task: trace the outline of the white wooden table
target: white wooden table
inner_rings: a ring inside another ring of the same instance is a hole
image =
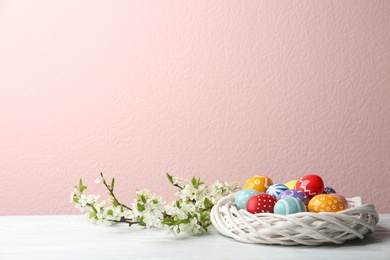
[[[166,229],[140,229],[123,225],[119,225],[108,227],[98,226],[90,223],[85,216],[0,216],[0,259],[137,259],[302,259],[347,259],[351,260],[362,259],[378,260],[383,259],[390,259],[390,215],[380,215],[380,220],[374,233],[367,235],[363,241],[359,239],[348,241],[342,245],[326,245],[314,247],[302,246],[275,246],[241,243],[221,235],[212,227],[209,233],[198,236],[181,236],[168,235]]]

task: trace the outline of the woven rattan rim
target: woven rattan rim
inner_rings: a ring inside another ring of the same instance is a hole
[[[335,213],[317,213],[307,212],[292,214],[287,216],[270,213],[251,214],[245,210],[237,210],[234,202],[235,198],[235,194],[221,198],[213,208],[211,212],[211,220],[213,224],[220,233],[224,235],[235,239],[241,242],[250,243],[287,245],[319,245],[325,243],[330,243],[341,244],[347,240],[358,238],[363,239],[364,235],[375,230],[375,226],[380,219],[373,204],[364,204],[361,197],[356,197],[347,199],[349,205],[348,209]]]

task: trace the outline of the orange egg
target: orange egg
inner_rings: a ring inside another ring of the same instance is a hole
[[[318,213],[323,212],[336,212],[347,209],[348,208],[347,204],[346,206],[343,201],[339,198],[330,194],[322,194],[315,196],[309,201],[308,206],[308,211]]]
[[[273,184],[273,183],[271,179],[265,176],[257,175],[248,179],[244,185],[244,189],[250,189],[265,193],[264,192]]]

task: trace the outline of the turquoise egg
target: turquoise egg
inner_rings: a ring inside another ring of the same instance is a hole
[[[246,209],[246,204],[249,198],[256,194],[257,194],[261,193],[255,190],[249,189],[244,189],[246,190],[242,190],[237,193],[236,194],[235,198],[235,202],[237,209]]]
[[[277,202],[274,207],[274,214],[287,215],[301,212],[305,212],[307,211],[305,206],[303,202],[300,200],[296,198],[292,197],[284,197],[277,201]]]

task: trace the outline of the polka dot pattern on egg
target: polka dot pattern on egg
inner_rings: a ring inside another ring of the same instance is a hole
[[[249,198],[256,194],[259,194],[259,192],[251,189],[246,189],[248,190],[242,190],[237,193],[235,197],[235,202],[237,209],[244,209],[246,208],[246,204]]]
[[[336,212],[347,209],[348,207],[344,202],[337,197],[330,194],[323,194],[313,197],[309,202],[308,207],[308,211],[317,213],[324,212]]]
[[[262,213],[272,213],[274,212],[274,208],[276,201],[276,199],[272,196],[268,194],[260,193],[262,194],[257,194],[253,196],[247,201],[246,208],[247,211],[253,214]]]

